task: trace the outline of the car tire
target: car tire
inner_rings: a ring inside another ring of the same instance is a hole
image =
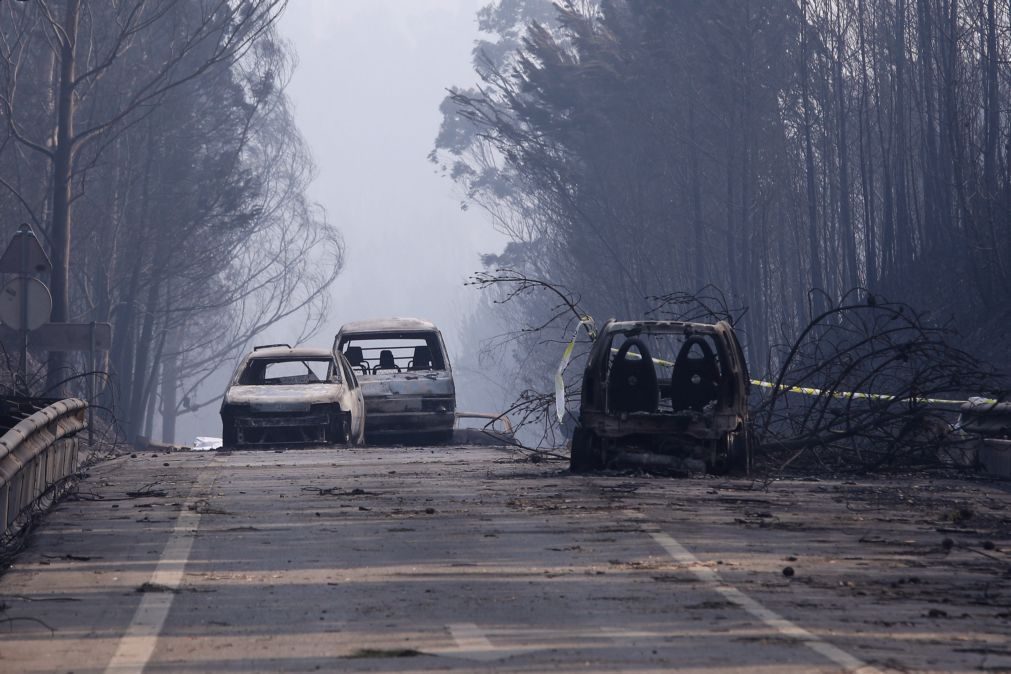
[[[748,429],[743,429],[738,431],[726,433],[721,439],[715,442],[711,460],[707,465],[707,471],[713,474],[722,475],[733,473],[741,473],[746,474],[750,473],[750,438]]]
[[[710,445],[709,455],[705,463],[705,468],[707,473],[713,475],[724,475],[728,473],[730,469],[729,462],[733,440],[733,433],[728,432],[719,437],[719,439],[713,440]]]
[[[570,472],[575,473],[584,473],[603,469],[603,459],[601,453],[599,439],[590,431],[581,427],[575,429],[571,443],[570,458]]]
[[[350,429],[351,429],[350,416],[348,413],[338,413],[331,423],[327,433],[327,444],[333,445],[338,444],[351,444]]]
[[[237,430],[234,424],[228,423],[224,423],[222,430],[222,449],[227,450],[235,448],[238,444],[237,437]]]
[[[729,453],[727,461],[729,472],[750,475],[753,444],[753,436],[750,428],[745,425],[741,430],[733,434],[729,446]]]

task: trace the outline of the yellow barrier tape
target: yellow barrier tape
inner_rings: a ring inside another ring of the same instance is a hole
[[[675,363],[657,358],[653,357],[653,362],[667,367],[673,367]],[[631,352],[626,352],[628,357],[634,360],[638,360],[641,358],[640,354]],[[611,350],[612,353],[618,353],[619,349],[612,347]]]
[[[960,405],[969,402],[965,400],[954,400],[930,398],[920,398],[908,399],[886,394],[877,394],[861,392],[827,391],[811,387],[804,387],[781,384],[778,389],[784,391],[819,396],[830,395],[834,398],[868,399],[889,401],[900,400],[912,400],[919,403]],[[777,389],[777,384],[763,380],[751,379],[751,384],[764,388]],[[975,399],[982,404],[996,404],[998,400],[992,399]]]
[[[855,392],[834,391],[830,392],[811,387],[794,386],[782,384],[777,388],[782,391],[817,396],[830,395],[834,398],[841,399],[846,398],[890,401],[899,400],[906,400],[892,395]],[[952,400],[929,398],[915,398],[914,401],[919,403],[960,405],[970,402],[965,400]],[[750,383],[763,388],[772,389],[777,389],[776,383],[751,378]],[[668,367],[673,367],[675,363],[654,357],[653,362]],[[999,401],[994,399],[975,399],[981,404],[995,404]],[[638,359],[640,354],[631,353],[627,354],[633,359]],[[618,348],[611,348],[612,353],[618,353]]]

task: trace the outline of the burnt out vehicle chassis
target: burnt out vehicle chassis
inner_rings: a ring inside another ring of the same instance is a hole
[[[447,443],[453,439],[456,404],[455,384],[448,354],[440,331],[431,322],[412,318],[389,318],[348,323],[341,327],[334,340],[334,352],[343,354],[353,366],[362,370],[357,376],[361,383],[367,419],[365,433],[368,444],[400,443],[407,444]]]
[[[279,413],[275,411],[264,413],[241,409],[242,405],[224,409],[222,414],[223,424],[223,447],[267,447],[332,444],[349,443],[350,413],[330,410],[314,410],[307,412]]]
[[[367,427],[366,434],[369,443],[390,442],[408,444],[443,443],[452,441],[455,418],[455,399],[434,398],[422,400],[398,399],[394,398],[373,398],[368,401],[371,425]]]
[[[613,467],[637,466],[679,472],[708,472],[747,471],[750,467],[750,437],[748,429],[748,372],[741,347],[729,323],[706,324],[666,321],[610,322],[604,325],[590,352],[584,374],[579,422],[572,439],[570,466],[574,473]],[[683,340],[683,349],[674,362],[658,361],[672,368],[670,379],[655,378],[653,359],[646,346],[646,337],[660,335]],[[627,378],[633,387],[619,396],[613,377]],[[703,352],[699,359],[689,357],[694,349]],[[619,336],[625,339],[620,349],[613,346]],[[630,357],[630,346],[640,351],[636,358]],[[619,358],[627,371],[620,371]]]
[[[255,348],[240,361],[225,392],[220,411],[222,423],[222,444],[224,448],[265,448],[330,445],[355,445],[361,443],[364,430],[364,405],[359,385],[348,363],[343,357],[326,348],[268,345]]]

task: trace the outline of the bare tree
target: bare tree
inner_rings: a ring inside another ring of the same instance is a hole
[[[0,188],[16,200],[0,200],[0,213],[33,220],[52,249],[73,250],[73,259],[64,255],[67,320],[112,322],[111,381],[101,404],[115,413],[127,438],[150,433],[156,411],[163,411],[163,433],[172,436],[176,416],[209,403],[194,392],[207,377],[269,325],[296,315],[310,334],[326,312],[326,289],[342,269],[343,242],[323,211],[304,196],[314,172],[311,157],[294,124],[284,91],[294,65],[291,50],[274,32],[274,21],[286,4],[282,1],[230,2],[210,0],[168,2],[63,0],[1,7],[6,22],[0,23],[0,101],[5,113],[0,135]],[[63,237],[53,219],[74,224]],[[60,89],[71,92],[63,110],[57,102]],[[56,187],[59,182],[70,186],[66,200]],[[67,181],[52,177],[67,168]],[[54,295],[61,283],[54,272]]]
[[[241,57],[284,8],[285,0],[259,0],[235,4],[224,0],[149,2],[145,0],[116,0],[100,3],[89,0],[65,0],[61,3],[39,0],[21,7],[15,41],[5,42],[0,61],[5,85],[0,93],[0,104],[12,139],[46,158],[52,166],[52,192],[48,233],[54,266],[50,284],[53,297],[53,321],[69,321],[74,183],[79,174],[78,159],[88,144],[101,146],[103,139],[133,125],[152,111],[169,92],[215,68],[227,67]],[[38,115],[38,110],[19,104],[17,74],[24,58],[41,51],[35,43],[43,41],[54,63],[55,79],[54,133],[32,134],[25,119]],[[50,355],[49,383],[52,387],[65,375],[66,355],[56,352]],[[152,50],[154,44],[162,48],[152,68],[138,69],[131,66],[140,50]],[[116,102],[82,124],[80,110],[96,99]],[[117,84],[114,97],[103,86],[111,80]],[[174,31],[171,41],[156,41],[168,31]],[[133,77],[122,76],[127,68]]]
[[[1008,352],[986,335],[1007,334],[1011,318],[1003,298],[1010,286],[1011,118],[1007,113],[1011,78],[1011,7],[991,0],[804,0],[750,3],[617,0],[588,7],[562,1],[553,21],[539,15],[521,31],[511,24],[497,26],[501,47],[476,63],[477,86],[454,89],[443,107],[445,122],[433,155],[514,240],[503,254],[510,265],[576,290],[594,314],[632,317],[646,310],[641,298],[712,284],[725,289],[732,304],[751,307],[742,323],[752,361],[765,365],[771,345],[803,328],[823,307],[837,304],[847,289],[860,285],[955,318],[976,351],[1000,365],[1009,365]],[[485,15],[510,8],[514,3],[492,2]]]

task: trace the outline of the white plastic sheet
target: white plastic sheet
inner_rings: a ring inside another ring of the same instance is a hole
[[[209,451],[219,449],[223,446],[223,442],[221,438],[211,437],[202,437],[198,436],[192,446],[192,451]]]

